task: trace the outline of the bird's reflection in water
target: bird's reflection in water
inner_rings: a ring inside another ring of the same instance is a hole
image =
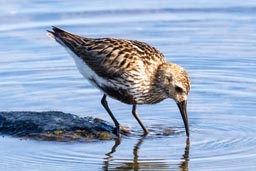
[[[139,150],[145,138],[145,136],[139,138],[133,149],[133,159],[131,162],[130,160],[126,162],[124,160],[114,164],[114,160],[112,155],[115,153],[118,147],[121,143],[121,139],[116,139],[114,145],[109,153],[107,153],[105,158],[104,159],[104,167],[103,165],[104,170],[155,170],[170,170],[174,169],[171,165],[166,162],[163,162],[166,160],[160,159],[149,159],[151,160],[145,159],[140,159],[139,161]],[[189,138],[187,138],[186,141],[184,151],[181,158],[181,162],[178,166],[179,170],[182,171],[188,171],[189,154],[190,144]]]

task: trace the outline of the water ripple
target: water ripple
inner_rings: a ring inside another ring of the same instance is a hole
[[[256,107],[255,84],[256,43],[255,20],[256,5],[254,0],[232,2],[227,0],[221,2],[204,0],[195,2],[179,1],[154,1],[140,2],[132,0],[128,3],[112,0],[104,5],[99,1],[64,1],[60,0],[39,2],[14,0],[12,4],[4,0],[0,7],[0,29],[1,44],[0,49],[0,110],[31,110],[35,111],[50,110],[59,110],[85,116],[90,115],[111,121],[101,105],[100,101],[102,94],[80,76],[72,60],[63,49],[46,37],[45,31],[53,25],[57,25],[76,33],[90,37],[116,37],[141,40],[153,45],[163,52],[168,60],[184,66],[190,74],[192,85],[188,103],[188,110],[191,134],[190,139],[186,139],[182,120],[175,102],[168,100],[156,105],[143,105],[138,107],[138,111],[142,120],[151,133],[147,137],[141,136],[143,132],[131,113],[131,106],[109,99],[109,105],[122,125],[126,126],[132,130],[132,135],[123,137],[121,141],[112,141],[92,143],[67,143],[41,142],[2,137],[0,144],[0,170],[10,171],[17,170],[25,171],[32,170],[78,170],[160,170],[256,170],[255,105]]]

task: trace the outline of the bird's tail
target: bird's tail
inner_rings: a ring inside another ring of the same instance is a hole
[[[52,26],[52,31],[48,30],[47,31],[47,35],[52,39],[56,41],[63,46],[66,47],[70,48],[71,50],[82,45],[86,38],[70,33],[59,28],[54,26]]]

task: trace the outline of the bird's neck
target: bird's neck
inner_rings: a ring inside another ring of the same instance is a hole
[[[170,64],[166,63],[162,63],[164,64],[159,65],[155,74],[154,84],[159,88],[162,89],[164,85],[162,84],[164,83],[166,70],[167,70]]]
[[[168,99],[168,94],[167,96],[165,89],[166,88],[164,84],[162,83],[164,83],[165,75],[166,68],[167,68],[169,64],[167,63],[166,63],[159,65],[159,66],[155,74],[155,76],[152,83],[152,88],[153,86],[152,90],[154,94],[158,94],[160,98],[166,99],[167,97]]]

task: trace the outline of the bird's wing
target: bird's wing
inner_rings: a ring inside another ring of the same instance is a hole
[[[121,74],[129,72],[140,74],[144,73],[147,69],[146,65],[148,66],[152,65],[151,62],[163,62],[164,58],[162,54],[154,48],[142,42],[136,41],[109,38],[91,39],[80,36],[67,32],[56,27],[53,27],[53,31],[48,31],[49,36],[65,47],[70,49],[73,52],[87,64],[93,70],[101,77],[108,77],[108,78],[120,76]]]

